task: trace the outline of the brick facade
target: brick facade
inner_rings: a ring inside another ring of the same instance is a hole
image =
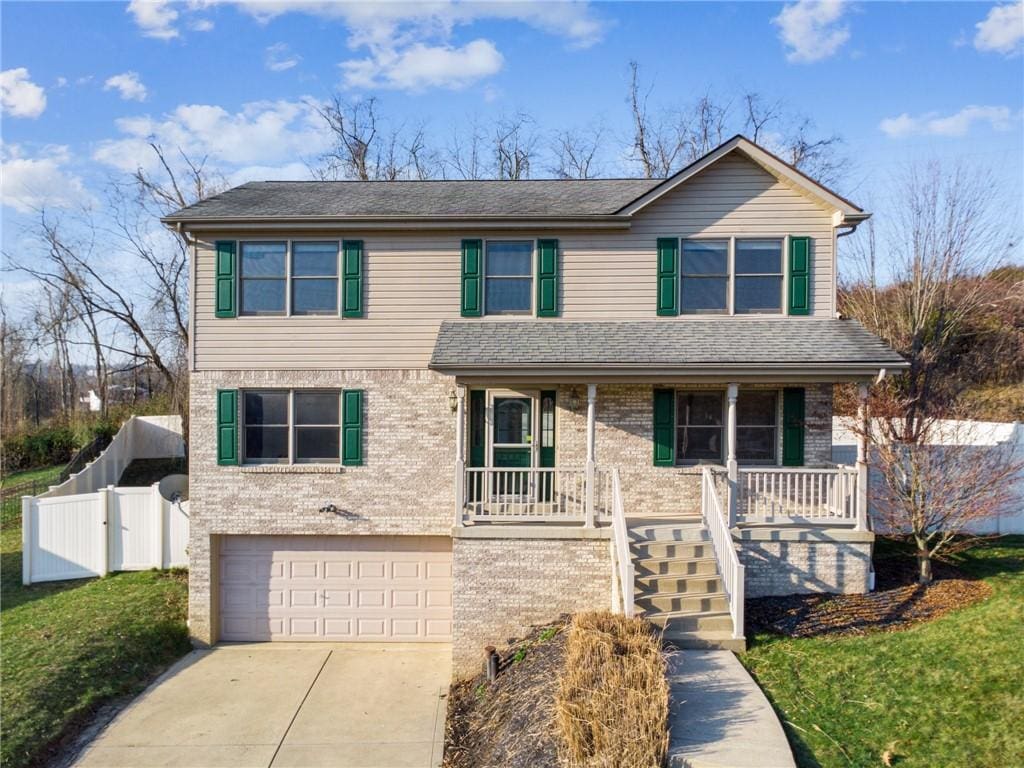
[[[611,600],[611,564],[610,545],[608,539],[497,539],[455,538],[453,548],[453,574],[456,587],[453,597],[454,636],[453,641],[454,674],[457,678],[479,672],[485,644],[501,645],[509,639],[522,636],[531,626],[548,622],[565,613],[609,608]]]
[[[869,589],[873,535],[869,533],[838,532],[827,540],[796,540],[797,531],[765,530],[761,539],[746,539],[736,542],[741,563],[745,566],[745,586],[747,598],[826,592],[853,594],[866,593]]]
[[[454,518],[454,452],[456,424],[449,405],[453,379],[424,370],[194,371],[191,382],[190,469],[191,524],[190,545],[190,633],[203,644],[215,640],[217,537],[238,534],[381,535],[451,535]],[[483,644],[496,643],[567,611],[610,606],[610,556],[606,539],[459,539],[453,544],[455,657],[476,660]],[[356,388],[365,390],[362,467],[217,466],[215,392],[221,388]],[[699,513],[700,468],[653,466],[651,448],[653,385],[614,384],[597,386],[597,459],[599,466],[620,468],[626,515]],[[747,580],[773,579],[781,585],[798,578],[792,571],[811,568],[810,583],[839,583],[815,572],[829,555],[805,546],[753,553]],[[556,424],[557,465],[583,468],[586,456],[586,387],[575,387],[581,407],[569,410],[571,386],[560,386]],[[810,465],[828,463],[831,446],[831,385],[807,385],[806,462]],[[851,576],[839,588],[855,592],[860,581]],[[785,560],[791,557],[796,565],[786,570]],[[771,567],[780,570],[778,577],[766,572]],[[338,512],[319,511],[332,504]]]

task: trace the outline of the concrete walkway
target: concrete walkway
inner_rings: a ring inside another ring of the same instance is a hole
[[[122,712],[81,755],[76,764],[88,768],[146,768],[153,766],[221,768],[263,768],[283,766],[354,768],[431,768],[441,765],[451,652],[444,644],[305,644],[265,643],[228,645],[189,654]]]
[[[673,653],[669,660],[670,706],[669,720],[670,730],[669,762],[670,768],[795,768],[793,757],[781,724],[765,696],[732,652],[717,650],[684,650]]]

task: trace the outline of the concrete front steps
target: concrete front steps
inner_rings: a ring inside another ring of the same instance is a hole
[[[736,651],[745,651],[745,640],[732,638],[733,624],[726,595],[708,532],[699,517],[631,519],[628,523],[632,554],[636,573],[634,600],[638,613],[664,630],[664,639],[679,648],[721,649]]]

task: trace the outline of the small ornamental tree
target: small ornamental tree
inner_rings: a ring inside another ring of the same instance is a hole
[[[869,442],[872,477],[871,500],[876,530],[903,538],[914,544],[918,565],[918,583],[929,584],[932,580],[932,559],[938,554],[952,554],[975,545],[993,526],[993,522],[1000,514],[1010,511],[1016,500],[1015,484],[1024,479],[1024,457],[1015,452],[1015,443],[990,444],[975,422],[952,419],[921,419],[909,433],[904,431],[905,421],[899,410],[893,414],[893,402],[884,391],[872,398],[872,407],[879,415],[857,429],[864,431]]]

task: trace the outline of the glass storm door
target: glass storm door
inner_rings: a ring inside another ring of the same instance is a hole
[[[491,443],[492,447],[491,466],[502,471],[493,475],[491,492],[496,498],[521,499],[530,492],[530,471],[516,472],[517,469],[529,470],[534,464],[534,399],[529,396],[518,395],[514,396],[495,395],[492,400]]]

